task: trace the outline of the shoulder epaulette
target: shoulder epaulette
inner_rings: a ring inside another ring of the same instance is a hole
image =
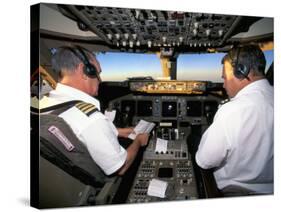
[[[223,105],[229,102],[231,100],[229,99],[225,99],[223,100],[222,100],[218,106],[219,109],[222,105]]]
[[[99,111],[98,110],[95,105],[94,105],[90,103],[82,102],[80,102],[74,105],[82,112],[88,116],[89,116],[95,112]]]

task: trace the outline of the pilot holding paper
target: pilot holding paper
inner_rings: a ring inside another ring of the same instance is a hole
[[[95,163],[103,170],[106,175],[110,175],[116,173],[123,176],[134,160],[140,147],[148,145],[148,134],[139,134],[126,150],[118,142],[117,136],[126,137],[133,130],[131,129],[118,130],[106,116],[100,112],[100,102],[94,97],[98,95],[99,85],[102,81],[101,76],[101,67],[95,55],[90,51],[80,46],[61,46],[54,54],[52,58],[52,66],[54,70],[60,78],[55,89],[50,92],[48,97],[41,103],[42,108],[70,101],[77,100],[82,102],[61,113],[60,117],[64,119],[79,139],[86,147]]]

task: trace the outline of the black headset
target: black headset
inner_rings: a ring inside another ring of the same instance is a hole
[[[239,61],[240,53],[241,49],[239,46],[236,52],[236,57],[231,58],[232,60],[231,64],[233,68],[234,76],[239,79],[241,79],[241,80],[246,78],[246,79],[250,80],[248,76],[248,75],[250,71],[250,67],[248,65],[244,64],[243,64],[240,62]]]
[[[96,67],[90,63],[88,57],[86,55],[85,51],[79,46],[75,46],[75,48],[66,46],[62,48],[69,50],[70,51],[78,58],[83,62],[84,66],[83,72],[86,73],[84,74],[90,78],[96,78],[100,79],[100,77],[98,75]]]

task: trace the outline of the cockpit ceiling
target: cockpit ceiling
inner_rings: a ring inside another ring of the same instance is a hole
[[[76,22],[80,30],[87,32],[92,32],[99,37],[92,41],[107,46],[111,49],[118,49],[122,51],[132,51],[136,52],[141,51],[162,52],[168,56],[176,52],[206,52],[213,48],[220,48],[237,43],[237,39],[231,40],[231,37],[239,33],[243,33],[248,31],[251,25],[263,17],[255,17],[215,14],[169,11],[134,9],[105,7],[66,5],[58,5],[59,11],[64,15]],[[265,35],[268,37],[273,40],[273,33]],[[265,38],[259,35],[259,39],[265,39]]]

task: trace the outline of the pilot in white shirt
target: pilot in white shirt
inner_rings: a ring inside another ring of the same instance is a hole
[[[124,163],[126,159],[127,155],[126,151],[123,147],[119,145],[117,138],[118,132],[116,128],[111,121],[106,118],[101,112],[96,112],[88,116],[82,112],[75,106],[60,114],[59,116],[65,120],[69,125],[73,131],[80,141],[84,143],[93,159],[102,169],[108,176],[118,170]],[[56,89],[50,92],[48,98],[44,100],[46,102],[45,105],[42,101],[41,106],[45,107],[57,104],[74,100],[80,100],[84,102],[90,103],[94,105],[100,110],[100,105],[98,100],[74,88],[58,83]],[[51,103],[48,105],[46,104]]]
[[[87,115],[74,106],[59,115],[62,118],[67,122],[80,141],[84,143],[93,159],[102,170],[108,175],[110,175],[116,172],[120,175],[124,174],[132,163],[140,147],[147,145],[148,139],[148,134],[139,134],[126,150],[121,146],[120,146],[117,138],[118,134],[118,131],[111,121],[99,111]],[[98,95],[98,88],[101,81],[100,75],[101,69],[99,63],[93,54],[86,49],[78,46],[73,47],[60,47],[52,59],[52,64],[55,71],[61,76],[60,83],[57,84],[56,89],[50,92],[48,97],[45,98],[40,101],[40,108],[43,108],[61,103],[76,100],[81,100],[82,102],[92,104],[98,109],[100,109],[100,104],[98,100],[93,97]]]
[[[228,188],[235,187],[247,190],[249,194],[262,193],[273,193],[273,136],[274,124],[273,111],[274,107],[273,96],[273,88],[264,77],[265,59],[263,53],[258,47],[252,46],[233,48],[223,59],[223,72],[224,86],[231,100],[220,107],[215,116],[212,124],[205,132],[201,139],[196,156],[196,161],[198,165],[204,169],[214,168],[214,176],[216,180],[218,188],[224,192]],[[242,67],[237,67],[239,62]]]

